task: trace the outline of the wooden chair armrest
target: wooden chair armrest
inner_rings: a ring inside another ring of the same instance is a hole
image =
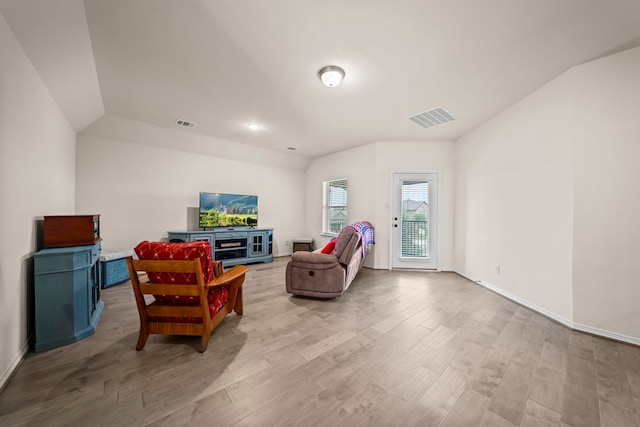
[[[235,281],[239,278],[243,277],[246,273],[248,271],[248,267],[243,265],[237,265],[226,271],[220,276],[207,283],[206,286],[208,288],[219,286]]]

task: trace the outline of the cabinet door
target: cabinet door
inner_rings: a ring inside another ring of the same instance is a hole
[[[99,263],[96,261],[92,266],[90,270],[90,275],[89,282],[91,289],[90,314],[90,318],[94,316],[94,314],[98,307],[100,301],[101,283],[101,277],[99,267]]]
[[[267,254],[268,241],[267,240],[267,233],[262,231],[258,232],[254,232],[250,233],[249,238],[248,247],[248,257],[257,256],[262,256]]]

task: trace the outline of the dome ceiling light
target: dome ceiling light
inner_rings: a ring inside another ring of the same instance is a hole
[[[328,87],[334,87],[339,85],[342,80],[345,76],[345,72],[341,67],[331,65],[322,68],[318,73],[318,75],[323,84]]]

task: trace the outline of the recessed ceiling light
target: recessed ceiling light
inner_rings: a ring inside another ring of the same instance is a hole
[[[246,125],[251,130],[255,131],[260,129],[262,127],[259,124],[255,123],[250,123]]]
[[[180,119],[176,119],[174,122],[175,124],[186,127],[192,128],[194,127],[198,125],[196,123]]]

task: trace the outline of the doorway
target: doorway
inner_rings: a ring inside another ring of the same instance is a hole
[[[438,173],[420,173],[418,174],[393,174],[392,240],[391,261],[392,268],[419,269],[437,269],[438,265],[437,251],[438,245],[437,235],[438,225]]]

